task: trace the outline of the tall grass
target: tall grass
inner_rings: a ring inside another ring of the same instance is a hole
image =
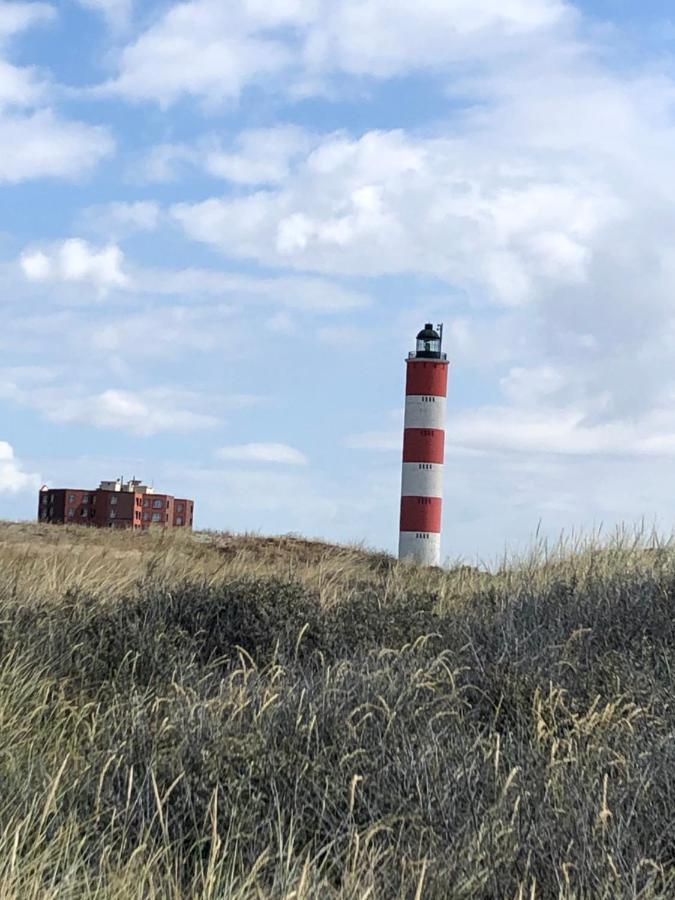
[[[675,897],[675,548],[622,541],[546,549],[490,572],[461,566],[449,571],[419,569],[364,550],[282,538],[222,535],[114,534],[54,527],[0,525],[0,898],[414,898]]]

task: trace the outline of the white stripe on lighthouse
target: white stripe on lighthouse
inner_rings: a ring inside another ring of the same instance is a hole
[[[446,408],[447,402],[445,397],[439,397],[408,395],[405,402],[405,413],[404,428],[424,428],[445,430]]]
[[[400,532],[399,545],[399,559],[412,559],[423,565],[434,566],[440,564],[441,544],[441,534],[412,532]]]
[[[410,462],[402,465],[402,496],[437,497],[443,497],[443,466],[439,464]]]

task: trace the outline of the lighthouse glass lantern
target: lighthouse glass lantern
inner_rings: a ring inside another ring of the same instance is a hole
[[[440,359],[441,355],[441,337],[429,322],[417,336],[416,347],[416,358]]]

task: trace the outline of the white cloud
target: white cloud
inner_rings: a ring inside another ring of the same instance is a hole
[[[33,67],[17,67],[0,56],[0,111],[9,106],[29,107],[43,100],[47,96],[48,86]],[[55,16],[55,10],[50,5],[39,3],[8,3],[0,1],[0,54],[5,50],[4,46],[15,35],[35,25],[52,20]]]
[[[308,461],[305,455],[293,447],[280,443],[250,443],[220,448],[216,454],[220,460],[231,462],[258,462],[294,465],[306,465]]]
[[[228,253],[278,266],[328,272],[372,275],[424,272],[454,283],[477,284],[507,306],[527,302],[549,283],[575,286],[586,279],[596,236],[621,213],[621,205],[607,186],[592,179],[584,169],[570,164],[564,174],[530,160],[526,178],[521,165],[490,170],[466,139],[414,139],[400,131],[368,133],[356,140],[343,135],[328,136],[301,160],[284,186],[229,199],[211,199],[195,204],[177,204],[171,213],[192,238],[208,243]]]
[[[204,136],[193,145],[183,144],[162,144],[154,146],[140,161],[136,160],[130,173],[131,180],[145,182],[168,182],[178,179],[190,167],[198,168],[212,176],[235,184],[248,185],[278,184],[284,181],[290,173],[292,163],[312,148],[314,136],[293,125],[278,125],[273,127],[243,130],[228,145],[217,135]]]
[[[486,310],[479,315],[444,315],[442,309],[452,307],[452,299],[446,299],[445,303],[438,301],[438,315],[432,318],[445,320],[444,340],[450,352],[453,367],[464,371],[481,370],[488,372],[500,372],[506,366],[528,358],[536,341],[533,335],[538,323],[528,314],[528,309],[508,309],[504,311]],[[422,317],[418,315],[415,321],[408,326],[407,331],[411,332]]]
[[[334,313],[362,309],[371,304],[371,297],[363,292],[343,287],[337,283],[319,278],[286,276],[276,277],[249,276],[210,269],[196,269],[172,270],[138,269],[134,274],[134,286],[137,290],[160,295],[182,295],[224,297],[240,300],[248,304],[252,302],[272,304],[306,312],[323,313]]]
[[[144,391],[131,391],[108,389],[99,394],[78,399],[68,404],[56,415],[54,420],[90,424],[99,427],[127,430],[146,436],[164,432],[188,432],[211,428],[218,424],[217,418],[211,415],[195,412],[180,405],[188,398],[181,392],[162,389],[155,389]]]
[[[118,78],[107,88],[133,99],[152,99],[166,105],[188,95],[212,103],[236,98],[245,86],[262,82],[282,88],[294,85],[300,92],[321,89],[321,81],[332,72],[387,77],[421,69],[444,67],[489,51],[494,58],[520,47],[523,37],[565,25],[571,16],[569,6],[560,0],[421,0],[416,4],[387,0],[282,0],[273,3],[257,0],[194,0],[174,5],[120,54]]]
[[[369,431],[347,437],[344,442],[346,448],[358,450],[395,451],[401,452],[402,448],[403,438],[403,426],[402,423],[399,429],[393,430]]]
[[[154,365],[160,360],[181,359],[187,355],[213,353],[234,342],[243,334],[242,323],[237,319],[234,308],[220,304],[192,307],[188,305],[168,305],[162,304],[126,314],[119,312],[112,319],[109,314],[100,320],[93,321],[90,315],[69,330],[76,343],[85,343],[98,358],[129,361],[137,367],[138,347],[143,346],[143,357]]]
[[[159,22],[153,25],[135,42],[124,49],[120,61],[120,73],[111,89],[131,99],[154,99],[165,105],[187,95],[217,102],[236,97],[247,82],[277,74],[292,63],[291,52],[279,41],[257,35],[254,29],[249,28],[239,2],[224,4],[210,0],[174,5]]]
[[[570,377],[568,373],[547,364],[530,369],[518,366],[513,368],[501,379],[500,386],[505,397],[515,406],[532,407],[556,397],[564,398],[570,383]]]
[[[570,6],[558,0],[423,0],[415,4],[400,0],[339,0],[339,2],[326,2],[308,34],[305,52],[309,65],[320,70],[340,70],[348,73],[386,78],[414,70],[438,67],[491,52],[498,56],[508,41],[539,31],[544,31],[564,23],[570,16]]]
[[[55,90],[42,73],[33,68],[16,66],[3,57],[6,43],[16,34],[39,23],[49,21],[55,17],[55,8],[44,3],[5,3],[0,1],[0,148],[0,185],[6,183],[13,184],[33,178],[61,178],[78,179],[88,174],[98,163],[112,152],[114,144],[106,129],[61,118],[48,104]]]
[[[290,126],[280,126],[275,128],[245,131],[237,137],[234,148],[229,151],[217,147],[205,148],[203,155],[205,169],[212,175],[235,183],[247,185],[281,183],[289,175],[291,162],[310,146],[310,139],[301,129]]]
[[[49,279],[52,272],[52,263],[50,258],[45,254],[40,251],[24,254],[21,258],[21,265],[25,275],[30,281],[45,281]]]
[[[24,250],[19,259],[17,270],[25,282],[32,283],[37,290],[43,284],[82,288],[78,295],[84,300],[89,294],[84,291],[92,284],[102,294],[112,289],[147,297],[178,297],[193,304],[199,300],[220,301],[215,311],[218,315],[247,310],[252,305],[282,307],[306,313],[333,315],[367,308],[373,302],[370,295],[329,279],[303,276],[266,276],[242,274],[225,270],[200,268],[178,269],[141,267],[127,261],[120,247],[114,243],[98,246],[78,237],[44,247]],[[159,212],[153,204],[138,203],[103,207],[100,216],[95,208],[84,211],[83,222],[91,221],[92,231],[98,226],[111,235],[118,220],[121,230],[151,228]],[[175,307],[177,316],[185,319],[186,307]],[[3,275],[7,281],[16,275],[8,266]],[[58,300],[62,296],[50,291],[50,297]]]
[[[114,143],[107,131],[103,128],[59,118],[51,109],[41,109],[32,113],[19,115],[0,112],[0,145],[3,149],[0,155],[0,182],[16,183],[29,179],[51,177],[74,179],[80,178],[87,174],[114,150]],[[3,90],[0,85],[0,99]]]
[[[138,231],[153,231],[159,226],[161,212],[159,205],[151,201],[138,201],[134,202],[116,202],[89,207],[84,210],[80,217],[83,227],[98,234],[103,234],[112,239],[116,239]]]
[[[123,270],[123,255],[118,246],[110,245],[96,250],[88,242],[78,239],[71,239],[63,242],[48,253],[42,251],[26,252],[21,256],[20,264],[26,278],[32,281],[47,281],[80,282],[92,284],[102,293],[112,288],[124,288],[128,283],[128,279]]]
[[[0,494],[15,494],[23,491],[34,490],[39,486],[40,480],[38,475],[25,472],[19,460],[17,460],[12,446],[4,441],[0,441]]]
[[[370,303],[369,296],[320,278],[251,276],[215,270],[140,269],[126,259],[116,268],[125,277],[118,287],[98,271],[62,266],[61,245],[28,248],[14,263],[0,264],[0,279],[6,287],[0,347],[6,359],[40,359],[45,364],[75,353],[82,380],[104,378],[132,383],[141,371],[155,375],[158,365],[167,366],[188,358],[201,368],[215,353],[220,361],[216,369],[223,373],[222,356],[225,352],[228,364],[281,350],[270,332],[294,335],[310,326],[318,336],[322,320],[340,328],[349,314],[360,311]],[[250,342],[251,320],[259,324],[259,340]],[[114,298],[114,315],[109,303],[100,303],[108,290]],[[105,248],[96,246],[90,248],[96,256]],[[181,380],[189,373],[180,365]]]
[[[662,456],[671,457],[675,455],[675,416],[669,408],[661,407],[646,410],[637,420],[593,421],[584,409],[562,406],[520,407],[503,406],[499,407],[486,407],[451,418],[448,424],[448,446],[468,450],[602,457],[614,456],[647,457]]]
[[[56,14],[54,7],[49,4],[40,2],[6,2],[2,0],[0,4],[0,42],[34,25],[53,20]]]
[[[115,26],[121,26],[127,23],[131,15],[133,4],[133,0],[76,0],[83,6],[92,10],[102,13],[111,24]]]
[[[17,183],[28,179],[53,177],[75,179],[85,176],[104,158],[112,152],[114,145],[107,129],[61,118],[48,104],[57,92],[43,73],[31,67],[14,65],[4,58],[5,46],[16,34],[35,25],[52,20],[57,15],[53,6],[43,3],[8,3],[0,1],[0,147],[0,183]]]
[[[167,387],[158,387],[132,390],[119,388],[88,389],[82,384],[62,380],[57,370],[24,368],[0,370],[0,398],[17,405],[37,410],[46,419],[60,425],[74,424],[126,431],[147,437],[163,432],[188,432],[213,428],[220,422],[208,409],[209,400],[193,392]],[[245,402],[244,398],[231,398],[230,405],[239,406]]]
[[[363,351],[363,330],[353,325],[334,325],[321,327],[318,331],[317,336],[320,341],[331,346],[352,348],[360,353]]]
[[[175,180],[187,169],[198,161],[199,155],[196,149],[184,144],[165,143],[154,146],[146,154],[135,160],[129,170],[128,177],[130,181],[143,183],[148,182],[167,183]]]
[[[282,311],[270,317],[265,323],[267,329],[274,333],[286,335],[297,334],[297,325],[294,319],[286,311]]]
[[[628,430],[615,423],[594,426],[585,424],[583,411],[572,408],[547,407],[534,409],[503,406],[482,408],[450,418],[447,435],[449,448],[484,451],[537,452],[552,454],[592,455],[636,452],[638,447]]]
[[[31,106],[43,100],[47,93],[47,87],[31,68],[22,68],[15,66],[0,57],[0,109],[11,106],[24,107]]]

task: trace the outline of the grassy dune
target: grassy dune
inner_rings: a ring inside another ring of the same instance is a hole
[[[375,898],[673,898],[675,889],[675,549],[616,546],[540,555],[492,574],[464,567],[445,573],[398,565],[384,555],[285,538],[111,533],[0,524],[0,900],[7,898]]]

